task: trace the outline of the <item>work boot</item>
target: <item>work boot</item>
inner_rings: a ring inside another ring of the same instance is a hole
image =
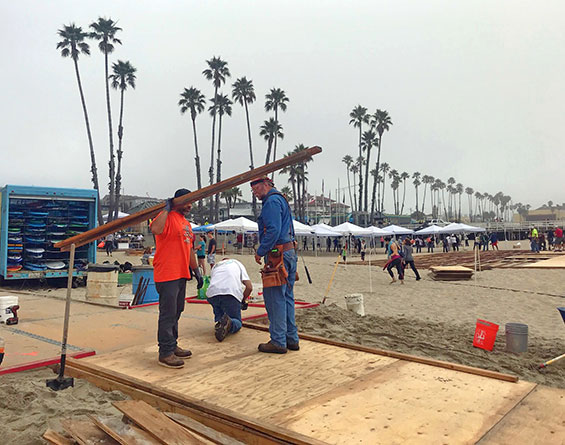
[[[221,342],[224,340],[231,331],[232,323],[230,317],[225,313],[220,320],[220,321],[216,323],[215,328],[215,336],[218,341]]]
[[[287,353],[287,349],[286,347],[282,347],[275,344],[271,341],[267,342],[269,343],[263,343],[259,344],[258,349],[261,352],[268,353],[272,353],[283,354]]]
[[[164,357],[159,357],[158,363],[162,366],[170,368],[181,368],[184,366],[184,362],[181,358],[176,357],[174,353],[173,353],[168,356]]]
[[[294,343],[287,341],[287,349],[293,351],[297,351],[300,349],[299,344],[298,342]]]
[[[177,346],[174,352],[174,355],[179,358],[184,359],[189,359],[192,355],[191,351],[186,349],[183,349]]]

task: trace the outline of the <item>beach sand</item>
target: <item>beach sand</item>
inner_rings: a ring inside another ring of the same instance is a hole
[[[300,278],[295,287],[296,299],[318,303],[327,295],[326,304],[317,308],[297,310],[297,321],[300,331],[343,341],[464,364],[517,375],[522,379],[565,389],[565,359],[539,372],[537,365],[565,352],[565,325],[556,307],[565,306],[564,270],[497,269],[480,272],[476,281],[446,282],[430,280],[427,270],[421,270],[422,281],[415,281],[412,271],[407,270],[405,284],[390,284],[390,276],[380,267],[365,265],[334,265],[337,258],[333,253],[315,256],[310,251],[304,258],[314,283],[308,284],[301,257],[298,266]],[[44,379],[55,377],[49,369],[0,376],[0,435],[5,443],[42,443],[39,438],[48,427],[61,431],[57,419],[95,412],[101,414],[116,413],[110,402],[125,397],[118,393],[106,393],[82,380],[75,380],[75,389],[55,393],[45,388]],[[510,322],[527,324],[529,328],[528,352],[521,354],[505,352],[504,325]],[[477,319],[487,320],[500,326],[493,352],[475,348],[472,344]],[[259,265],[254,262],[252,254],[225,254],[239,260],[246,266],[253,283],[260,283]],[[345,296],[354,293],[363,294],[366,316],[362,317],[346,309]],[[35,295],[64,298],[66,289],[47,288],[37,285],[22,290]],[[111,259],[140,265],[140,257],[131,257],[117,251]],[[85,287],[73,289],[73,298],[84,299]],[[196,294],[195,283],[189,283],[188,294]],[[98,262],[106,261],[106,255],[99,253]],[[335,275],[328,293],[327,288],[335,268]],[[131,286],[124,286],[123,293],[131,292]],[[381,252],[371,258],[384,258]],[[4,290],[16,289],[14,284]],[[502,245],[511,249],[511,243]]]

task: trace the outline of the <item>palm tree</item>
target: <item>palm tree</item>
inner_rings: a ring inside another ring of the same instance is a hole
[[[438,199],[439,197],[439,191],[441,191],[442,199],[442,204],[444,212],[444,216],[446,220],[450,219],[448,217],[447,210],[445,206],[445,197],[444,192],[446,188],[446,184],[442,181],[440,179],[436,179],[435,183],[436,187],[436,189],[438,192]],[[438,201],[438,216],[440,211],[439,202],[439,198]]]
[[[421,173],[419,172],[415,172],[412,174],[413,184],[415,188],[416,208],[416,213],[420,212],[419,211],[418,186],[419,187],[422,183],[420,180]]]
[[[122,149],[123,129],[123,119],[124,97],[124,93],[128,86],[128,85],[135,90],[136,75],[135,74],[136,70],[129,61],[119,61],[112,65],[113,73],[110,77],[112,89],[120,89],[120,110],[118,130],[118,135],[119,143],[117,153],[117,157],[118,161],[115,182],[115,206],[113,219],[117,219],[118,217],[121,183],[121,162],[123,153]]]
[[[367,112],[367,108],[358,105],[351,111],[349,115],[350,119],[349,124],[353,124],[354,128],[359,128],[359,156],[358,158],[362,157],[362,125],[365,123],[369,123],[369,116]],[[363,180],[362,171],[363,170],[359,169],[359,199],[358,210],[360,211],[362,208]]]
[[[472,202],[473,192],[474,194],[474,189],[470,187],[466,187],[465,190],[465,192],[468,196],[468,202],[469,214],[469,218],[470,222],[473,222]]]
[[[449,201],[448,202],[448,213],[450,220],[452,217],[452,198],[455,188],[454,190],[454,185],[456,181],[453,177],[449,177],[447,181],[448,187],[447,185],[446,189],[448,192]]]
[[[459,183],[457,183],[455,187],[455,190],[458,195],[459,206],[458,211],[458,222],[461,222],[461,198],[464,191],[464,187],[463,184]]]
[[[232,98],[245,108],[248,137],[250,160],[250,170],[254,169],[254,165],[252,143],[251,130],[250,125],[248,105],[253,103],[256,99],[256,97],[252,80],[247,80],[245,76],[244,77],[237,79],[232,86]],[[252,209],[254,217],[257,217],[256,204],[256,198],[254,194],[252,197]]]
[[[425,215],[425,206],[426,192],[427,186],[432,184],[434,181],[433,177],[432,177],[428,175],[423,175],[422,178],[422,182],[424,185],[423,197],[422,202],[422,206],[421,210]]]
[[[342,162],[344,162],[346,166],[347,173],[348,189],[351,208],[353,211],[353,202],[351,193],[350,176],[350,172],[351,166],[353,163],[353,159],[350,155],[346,155],[342,158]]]
[[[354,180],[353,193],[353,204],[352,211],[356,211],[358,210],[357,205],[357,201],[356,190],[357,190],[355,186],[356,182],[356,176],[359,172],[359,167],[358,163],[355,162],[351,165],[350,170],[353,175]]]
[[[299,209],[299,213],[303,222],[305,219],[305,205],[304,205],[306,197],[306,183],[308,180],[307,164],[312,161],[312,157],[296,165],[297,188],[297,192],[300,200]],[[295,153],[308,149],[304,144],[298,144],[295,148],[294,153]]]
[[[182,115],[187,111],[190,110],[191,115],[193,135],[195,151],[195,163],[198,189],[202,189],[200,158],[198,148],[197,134],[195,121],[197,116],[204,111],[206,100],[201,91],[194,87],[187,88],[180,94],[181,98],[178,103]],[[202,207],[202,203],[199,200],[199,211]]]
[[[405,204],[406,184],[406,180],[410,178],[410,175],[406,172],[402,172],[400,176],[400,180],[402,181],[403,185],[403,195],[402,204],[400,212],[401,216],[403,214],[404,204]]]
[[[382,191],[381,189],[382,197],[381,195],[380,200],[381,198],[380,207],[379,211],[384,212],[384,208],[385,188],[385,180],[386,176],[390,169],[390,167],[388,163],[382,163],[379,168],[380,168],[380,174],[382,177]]]
[[[90,23],[90,27],[93,31],[89,36],[92,38],[99,41],[99,49],[104,54],[105,64],[105,83],[108,121],[110,150],[109,169],[109,211],[107,221],[111,221],[114,213],[119,209],[115,208],[115,165],[112,124],[109,85],[109,77],[108,54],[112,53],[114,49],[114,44],[121,44],[120,40],[115,37],[117,33],[122,30],[114,20],[99,17],[97,22]]]
[[[90,152],[92,180],[94,188],[98,191],[98,209],[97,214],[99,226],[104,224],[101,206],[96,161],[87,109],[78,66],[78,60],[80,54],[90,55],[89,45],[84,40],[90,35],[84,31],[79,27],[72,23],[69,25],[64,25],[63,28],[58,30],[58,35],[63,39],[58,43],[56,48],[61,50],[62,57],[69,57],[73,60],[84,116]]]
[[[294,164],[284,168],[279,171],[279,174],[289,174],[288,182],[292,185],[292,192],[294,208],[294,214],[298,216],[298,203],[299,201],[297,191],[297,177],[298,175],[297,166]],[[287,152],[285,158],[293,154],[293,152]]]
[[[274,141],[278,138],[284,139],[284,135],[282,132],[282,126],[273,118],[269,118],[269,120],[264,121],[264,124],[260,128],[260,135],[264,137],[268,144],[267,149],[265,164],[268,164],[270,157]]]
[[[218,136],[218,142],[217,155],[216,182],[221,182],[221,146],[222,124],[222,119],[224,115],[231,116],[232,114],[232,107],[233,103],[228,96],[220,93],[212,100],[212,104],[209,108],[210,113],[212,116],[219,115]],[[215,206],[216,220],[218,220],[219,204],[219,196],[217,193],[215,199],[216,203]]]
[[[376,129],[378,134],[378,148],[377,155],[376,170],[379,171],[380,169],[380,164],[381,148],[382,138],[385,131],[389,131],[390,128],[393,124],[389,115],[387,111],[383,110],[377,109],[373,117],[376,125]],[[383,191],[383,203],[384,201],[384,189]],[[383,177],[384,180],[384,174]]]
[[[219,87],[226,82],[226,78],[231,76],[226,60],[225,62],[219,57],[213,57],[205,62],[209,65],[202,73],[207,80],[212,80],[214,87],[214,95],[213,99],[216,100]],[[209,181],[210,185],[213,184],[214,178],[214,153],[215,137],[216,115],[214,112],[212,122],[211,154],[209,173]],[[210,211],[209,218],[212,219],[214,215],[214,209],[213,200],[210,198]]]
[[[373,178],[373,187],[372,191],[371,208],[371,214],[370,219],[371,223],[373,222],[374,218],[375,206],[376,202],[377,184],[380,188],[380,182],[383,178],[381,176],[376,173],[378,173],[376,169],[377,168],[375,168],[370,171],[370,173]]]
[[[389,177],[391,180],[391,185],[390,185],[392,193],[394,206],[394,211],[395,215],[399,215],[399,207],[398,190],[400,183],[400,177],[397,170],[395,169],[394,169],[389,172]]]
[[[274,110],[274,119],[278,124],[278,111],[279,109],[284,112],[287,108],[287,103],[289,100],[285,93],[283,89],[277,88],[272,88],[269,93],[265,96],[266,100],[265,105],[265,110],[268,111]],[[273,161],[277,160],[276,159],[277,139],[276,137],[274,141],[273,154]]]
[[[289,201],[293,200],[293,192],[291,188],[287,185],[288,186],[283,186],[280,190],[281,194],[283,194],[286,198]]]
[[[476,215],[480,215],[482,216],[481,208],[480,207],[482,196],[482,194],[478,191],[477,190],[474,194],[475,200],[475,213]]]
[[[242,196],[242,193],[239,187],[234,187],[225,191],[220,194],[222,198],[224,198],[226,202],[227,212],[227,217],[229,220],[230,216],[230,209],[233,208],[236,202],[238,197]]]
[[[368,192],[370,156],[372,147],[377,144],[376,132],[369,130],[363,133],[362,138],[362,150],[366,152],[365,174],[364,197],[364,204],[363,211],[367,213],[368,207]]]

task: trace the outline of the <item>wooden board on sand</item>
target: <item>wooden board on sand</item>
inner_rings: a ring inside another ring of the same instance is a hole
[[[552,258],[536,262],[537,263],[527,264],[523,266],[524,268],[541,269],[565,269],[565,255],[560,255]]]

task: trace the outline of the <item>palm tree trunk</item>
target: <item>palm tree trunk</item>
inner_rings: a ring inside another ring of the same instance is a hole
[[[249,147],[250,157],[250,170],[254,170],[254,165],[252,145],[252,139],[250,127],[249,113],[248,109],[248,105],[246,100],[244,100],[245,111],[246,113],[246,118],[248,134]],[[257,218],[257,205],[256,196],[252,194],[252,209],[254,217]]]
[[[364,211],[367,212],[368,208],[368,193],[369,173],[370,155],[371,147],[367,145],[367,155],[365,172],[364,197]]]
[[[444,213],[446,219],[449,220],[447,210],[445,206],[445,198],[444,191],[442,188],[442,202]]]
[[[402,206],[400,212],[401,216],[403,213],[405,203],[406,185],[406,180],[404,180],[403,183],[403,193]]]
[[[276,132],[275,133],[274,137],[273,154],[273,161],[277,160],[276,159],[277,143],[278,136]],[[274,113],[275,121],[277,125],[275,125],[275,129],[279,128],[278,127],[278,107],[275,106]],[[274,178],[274,173],[273,171],[272,177]]]
[[[380,165],[381,147],[381,141],[382,135],[379,135],[377,150],[376,172],[377,177],[379,174]],[[379,209],[380,197],[380,188],[379,186],[379,191],[377,199],[377,211],[381,211],[382,213],[382,209]]]
[[[293,193],[293,200],[294,214],[297,219],[299,216],[297,210],[297,197],[296,180],[292,178],[291,182]]]
[[[115,210],[115,163],[113,137],[111,111],[109,87],[108,66],[108,53],[105,51],[105,80],[106,96],[108,120],[110,153],[109,166],[109,209],[107,222],[111,222],[113,213]]]
[[[375,204],[377,185],[377,174],[373,179],[373,184],[372,193],[371,204],[370,223],[372,224],[374,220]]]
[[[123,153],[122,150],[123,126],[122,127],[123,119],[124,91],[124,89],[121,89],[120,100],[120,111],[119,118],[118,135],[119,143],[118,141],[117,160],[117,168],[115,184],[115,208],[113,218],[116,219],[118,218],[119,208],[120,195],[121,183],[121,162]]]
[[[358,211],[362,211],[363,207],[363,185],[362,166],[361,162],[360,162],[362,157],[362,145],[361,147],[362,139],[362,125],[360,122],[359,129],[359,159],[358,157],[359,163],[360,161],[359,168],[359,196]]]
[[[197,183],[198,189],[202,189],[201,174],[201,170],[199,154],[198,149],[197,134],[195,122],[196,115],[192,119],[193,134],[195,150],[195,163],[197,179]],[[202,202],[198,200],[198,209],[201,210],[202,208]]]
[[[212,128],[211,153],[209,172],[209,184],[212,185],[214,180],[214,155],[215,137],[216,115],[215,109],[213,113]],[[211,196],[209,203],[209,218],[212,222],[215,212],[214,211],[214,200]],[[214,99],[215,104],[217,100],[217,92],[218,88],[215,86]]]
[[[265,165],[269,163],[269,161],[271,153],[273,141],[273,137],[271,135],[268,140],[268,145],[266,157]],[[276,138],[275,136],[275,140],[276,142]]]
[[[426,189],[427,185],[428,184],[424,183],[424,187],[423,198],[421,212],[425,214],[425,207]]]
[[[353,212],[353,203],[351,191],[350,178],[350,173],[349,166],[346,166],[347,170],[347,174],[348,188],[349,197],[350,201],[351,209]]]
[[[384,212],[384,208],[385,192],[385,176],[386,176],[385,172],[383,172],[382,184],[382,188],[381,207],[381,212]]]
[[[219,115],[218,138],[217,161],[216,181],[218,184],[221,180],[221,142],[222,120],[222,114]],[[216,194],[215,199],[215,211],[216,221],[220,220],[219,219],[219,194]],[[228,211],[229,213],[229,208]]]
[[[98,193],[97,215],[98,223],[100,226],[104,224],[102,213],[101,203],[99,190],[99,186],[95,156],[89,120],[82,86],[78,66],[78,61],[74,59],[75,71],[84,115],[90,151],[92,180],[94,188]]]

